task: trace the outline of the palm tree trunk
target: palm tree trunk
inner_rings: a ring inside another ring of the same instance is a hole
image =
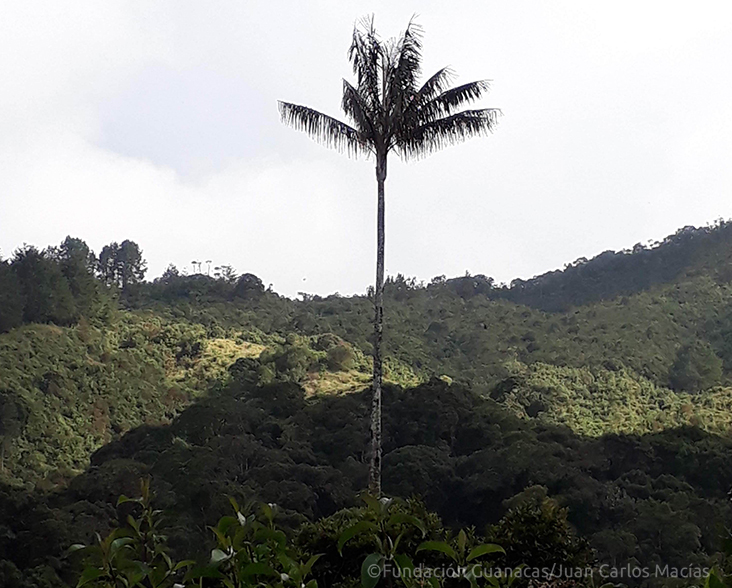
[[[373,391],[371,411],[370,438],[369,493],[378,498],[381,494],[382,423],[382,390],[383,368],[381,350],[383,335],[383,296],[384,274],[385,228],[385,203],[386,155],[377,155],[377,162],[376,169],[378,198],[377,211],[377,248],[376,281],[374,295],[375,316],[374,321],[373,364]]]

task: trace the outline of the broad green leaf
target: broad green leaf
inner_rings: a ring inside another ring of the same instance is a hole
[[[135,541],[129,537],[121,537],[112,541],[110,548],[110,556],[114,557],[119,550],[128,545],[129,545]]]
[[[362,495],[362,499],[367,505],[369,509],[377,513],[381,511],[380,506],[379,500],[369,494]]]
[[[220,549],[216,548],[211,551],[210,564],[213,565],[217,565],[222,562],[228,560],[231,556],[225,552]]]
[[[719,576],[716,569],[712,569],[707,576],[704,583],[704,588],[724,588],[725,586],[724,582]]]
[[[128,515],[126,519],[128,524],[138,533],[140,532],[140,527],[139,523],[135,518],[130,515]]]
[[[394,560],[397,565],[400,573],[400,577],[405,585],[409,585],[408,580],[414,579],[414,565],[411,559],[407,555],[403,554],[399,554],[394,556]]]
[[[363,588],[374,588],[378,582],[383,570],[383,556],[376,553],[374,553],[367,556],[364,560],[361,570],[361,584]]]
[[[97,568],[86,568],[81,575],[79,580],[77,584],[77,588],[79,588],[94,580],[106,574],[104,571]]]
[[[222,532],[218,528],[212,527],[208,527],[215,535],[217,539],[219,546],[226,548],[229,547],[230,542],[228,537]]]
[[[404,535],[402,531],[397,537],[393,544],[391,551],[392,553],[396,553],[398,550],[399,545]]]
[[[451,546],[445,542],[441,541],[427,541],[419,545],[416,551],[418,552],[426,550],[431,551],[435,551],[443,553],[447,555],[454,561],[458,560],[457,554]]]
[[[378,529],[376,525],[369,521],[361,521],[344,530],[338,540],[337,546],[339,553],[342,553],[342,549],[346,542],[359,534],[369,531],[377,531]]]
[[[225,534],[232,525],[237,523],[238,519],[232,516],[224,516],[220,518],[216,528],[221,532]]]
[[[413,526],[417,528],[421,533],[423,537],[426,535],[426,530],[424,526],[423,522],[416,517],[409,515],[405,513],[395,513],[389,518],[388,525],[404,524]]]
[[[280,530],[276,530],[272,535],[272,539],[277,543],[280,548],[283,548],[287,543],[287,537],[284,532]]]
[[[309,575],[313,566],[317,561],[317,560],[321,558],[323,554],[316,554],[311,557],[302,567],[303,576]]]
[[[290,556],[285,553],[278,553],[277,558],[283,567],[288,570],[299,567],[297,562],[290,557]]]
[[[242,526],[240,526],[234,536],[232,543],[233,548],[237,551],[241,549],[245,538],[247,534],[247,529]]]
[[[505,554],[505,550],[501,547],[497,545],[493,544],[482,544],[473,548],[467,558],[468,563],[469,562],[476,558],[487,554],[496,553],[500,553]]]
[[[382,554],[386,553],[381,537],[377,535],[374,536],[374,541],[377,547],[378,552]]]
[[[458,546],[460,553],[461,557],[464,555],[467,543],[467,536],[464,530],[462,528],[458,535],[457,540]]]
[[[132,502],[132,503],[136,503],[138,504],[142,502],[142,498],[130,498],[124,495],[121,495],[118,499],[116,505],[119,506],[122,504]]]

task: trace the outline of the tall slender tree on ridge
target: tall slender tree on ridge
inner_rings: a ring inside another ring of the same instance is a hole
[[[490,87],[485,80],[448,88],[454,74],[448,67],[442,68],[420,85],[422,50],[422,29],[412,20],[398,38],[383,41],[377,34],[372,16],[354,27],[353,38],[348,54],[356,80],[356,85],[343,81],[342,109],[350,120],[348,124],[307,107],[279,101],[279,110],[283,122],[306,133],[323,144],[354,156],[365,155],[374,157],[376,164],[377,196],[377,257],[374,295],[373,390],[370,432],[369,492],[378,497],[381,493],[381,398],[383,367],[382,361],[385,228],[385,182],[387,174],[387,157],[394,150],[405,160],[413,160],[474,136],[487,134],[495,128],[500,111],[492,108],[460,110],[463,106],[480,98]]]

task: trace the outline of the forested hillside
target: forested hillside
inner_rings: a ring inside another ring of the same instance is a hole
[[[18,578],[17,586],[40,586],[40,576],[71,578],[72,564],[58,558],[66,547],[110,526],[116,517],[112,505],[119,493],[135,494],[141,478],[150,475],[161,506],[167,511],[173,550],[182,557],[205,546],[205,526],[226,513],[227,495],[279,503],[289,528],[355,506],[366,475],[365,450],[373,307],[368,295],[287,298],[265,288],[260,278],[222,265],[212,275],[185,275],[172,266],[158,280],[146,281],[142,250],[132,241],[111,244],[96,255],[79,239],[68,238],[58,247],[25,247],[0,264],[0,508],[3,514],[0,573]],[[732,270],[732,224],[721,223],[701,229],[686,228],[656,245],[575,262],[562,271],[500,287],[484,276],[439,277],[424,285],[398,275],[387,280],[385,291],[386,369],[384,491],[399,497],[419,496],[449,526],[475,526],[488,540],[509,543],[512,498],[526,491],[567,509],[566,518],[600,561],[704,565],[720,548],[720,531],[732,521],[727,493],[732,486]]]

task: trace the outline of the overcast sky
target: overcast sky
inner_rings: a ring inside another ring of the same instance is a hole
[[[153,279],[171,262],[191,273],[191,260],[233,265],[240,272],[253,272],[281,293],[362,293],[374,279],[376,187],[372,161],[349,159],[280,124],[276,99],[300,103],[340,117],[341,78],[351,76],[346,54],[355,20],[372,12],[382,36],[396,36],[415,12],[424,29],[425,75],[447,64],[458,72],[456,83],[491,78],[493,90],[481,105],[501,108],[504,114],[493,136],[475,139],[413,164],[391,161],[387,183],[387,271],[428,280],[437,275],[487,274],[501,281],[529,277],[602,252],[660,239],[687,224],[701,225],[732,215],[732,2],[585,1],[370,2],[328,1],[54,1],[10,0],[3,4],[0,34],[0,253],[7,258],[21,244],[56,245],[68,234],[84,239],[97,253],[104,244],[131,238],[141,246]]]

